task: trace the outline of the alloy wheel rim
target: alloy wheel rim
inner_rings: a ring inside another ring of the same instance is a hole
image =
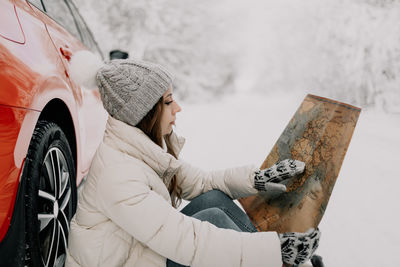
[[[43,162],[40,177],[38,196],[38,210],[39,230],[40,250],[42,265],[48,267],[59,266],[63,266],[65,261],[69,229],[69,220],[72,214],[72,201],[71,196],[72,192],[70,180],[70,172],[64,155],[59,148],[53,147],[47,153]]]

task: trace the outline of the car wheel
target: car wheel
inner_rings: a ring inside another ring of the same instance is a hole
[[[34,131],[29,148],[25,163],[27,168],[23,178],[26,182],[25,206],[26,236],[26,265],[31,266],[63,266],[66,258],[66,253],[68,241],[69,227],[69,223],[76,210],[77,197],[76,188],[76,176],[73,156],[67,139],[61,128],[56,123],[45,121],[39,121]]]

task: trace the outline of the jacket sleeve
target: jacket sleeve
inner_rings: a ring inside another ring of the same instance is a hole
[[[226,229],[220,229],[207,222],[203,222],[191,217],[186,216],[175,209],[164,199],[158,194],[151,190],[145,179],[138,177],[124,177],[115,175],[118,171],[103,172],[104,177],[112,177],[112,179],[104,180],[98,184],[97,193],[98,205],[101,211],[115,223],[139,241],[157,253],[178,263],[194,267],[199,266],[230,266],[234,267],[245,266],[282,266],[279,240],[278,235],[274,232],[244,233]]]
[[[185,162],[181,161],[182,164],[177,173],[177,178],[182,190],[182,194],[183,198],[189,200],[201,194],[214,189],[217,189],[225,193],[233,199],[245,197],[256,194],[258,192],[254,187],[254,172],[259,169],[252,165],[215,171],[206,172]]]

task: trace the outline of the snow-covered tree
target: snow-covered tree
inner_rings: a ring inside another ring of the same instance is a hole
[[[157,62],[167,67],[175,76],[176,91],[180,98],[191,99],[208,99],[237,90],[243,91],[288,92],[295,91],[322,95],[365,107],[377,106],[393,112],[400,112],[400,59],[400,25],[398,21],[400,14],[400,2],[396,0],[329,0],[325,1],[313,0],[206,0],[202,1],[188,0],[129,0],[111,1],[75,0],[86,18],[105,53],[115,47],[129,51],[131,57]]]
[[[165,66],[172,72],[175,78],[176,92],[181,98],[194,99],[198,97],[205,98],[217,95],[233,89],[232,78],[234,70],[233,57],[224,51],[225,47],[221,46],[224,37],[223,30],[218,24],[221,17],[211,9],[206,7],[212,4],[211,0],[201,2],[192,0],[141,0],[135,1],[123,0],[116,2],[81,1],[79,5],[82,13],[86,14],[92,21],[91,25],[101,45],[106,51],[116,48],[128,49],[131,57],[156,62]]]

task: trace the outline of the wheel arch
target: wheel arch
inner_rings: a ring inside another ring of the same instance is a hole
[[[42,110],[38,120],[44,120],[56,123],[63,131],[65,134],[69,143],[74,159],[75,167],[76,172],[77,170],[78,163],[77,160],[77,140],[75,131],[75,127],[73,121],[72,116],[66,104],[60,99],[52,99]]]

